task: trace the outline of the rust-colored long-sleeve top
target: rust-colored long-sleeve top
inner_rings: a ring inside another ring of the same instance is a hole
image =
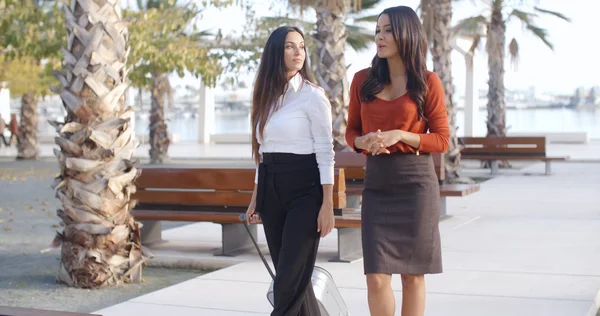
[[[444,89],[440,79],[434,72],[427,72],[428,90],[424,106],[424,115],[427,121],[418,119],[418,112],[417,105],[407,93],[394,100],[389,101],[378,98],[368,103],[362,101],[360,95],[361,84],[368,78],[368,69],[363,69],[355,74],[350,89],[350,102],[348,112],[348,122],[345,136],[348,145],[359,152],[367,153],[354,147],[354,141],[358,137],[380,129],[382,132],[397,129],[414,133],[420,135],[420,147],[416,149],[404,143],[400,142],[387,148],[390,152],[403,151],[401,152],[443,153],[447,150],[450,136],[448,119],[446,110]]]

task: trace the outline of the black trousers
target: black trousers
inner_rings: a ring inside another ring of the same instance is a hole
[[[315,155],[300,155],[284,153],[263,153],[263,158],[259,168],[259,176],[257,190],[257,211],[261,217],[270,253],[275,267],[276,275],[274,282],[274,307],[271,316],[320,316],[318,305],[311,283],[311,278],[316,258],[320,235],[317,231],[317,220],[323,199],[323,194]]]

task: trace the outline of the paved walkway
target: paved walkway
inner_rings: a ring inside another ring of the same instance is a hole
[[[584,163],[555,164],[551,177],[519,174],[498,177],[482,184],[482,191],[464,198],[451,198],[448,202],[449,213],[454,216],[440,223],[445,273],[427,277],[427,315],[434,316],[506,316],[594,316],[600,301],[598,293],[600,289],[600,184],[600,164]],[[269,315],[270,306],[265,296],[270,280],[257,255],[247,255],[235,258],[213,257],[210,252],[219,245],[218,225],[200,223],[167,230],[164,235],[171,243],[157,249],[157,261],[211,263],[234,264],[220,270],[128,301],[96,312],[105,316],[154,315],[208,315],[212,316]],[[362,271],[362,261],[348,264],[326,262],[335,246],[335,233],[323,240],[317,263],[332,273],[352,315],[368,315],[365,280]],[[399,277],[395,277],[392,282],[398,306],[401,302],[401,286]],[[544,164],[535,164],[524,170],[530,174],[543,173]]]

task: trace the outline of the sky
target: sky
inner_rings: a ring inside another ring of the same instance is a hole
[[[600,0],[529,0],[530,4],[536,1],[544,9],[561,12],[572,20],[570,23],[551,16],[540,16],[535,20],[537,25],[548,30],[550,42],[554,44],[554,51],[550,50],[545,44],[525,31],[520,21],[513,19],[508,22],[506,42],[508,44],[512,38],[516,38],[520,45],[520,56],[518,68],[514,70],[507,58],[505,65],[505,85],[508,90],[527,90],[534,85],[538,95],[547,92],[558,94],[573,94],[576,88],[581,86],[587,89],[595,85],[600,85],[600,63],[595,60],[599,53],[596,47],[597,36],[591,36],[593,25],[598,25],[597,17],[600,7]],[[205,29],[221,29],[225,32],[241,32],[244,19],[242,11],[237,6],[225,10],[209,9],[204,12],[198,27]],[[463,0],[453,4],[453,24],[466,17],[487,13],[483,0]],[[349,81],[356,71],[368,67],[372,58],[376,51],[374,43],[368,50],[357,53],[349,48],[346,52],[346,62],[351,65],[348,72]],[[483,41],[476,52],[474,61],[476,89],[487,89],[487,58]],[[452,56],[452,70],[456,92],[455,96],[464,95],[465,70],[464,57],[454,50]],[[371,13],[378,13],[387,7],[398,5],[407,5],[416,10],[419,0],[383,0],[379,7],[375,8]],[[277,8],[269,10],[267,4],[271,0],[255,0],[257,11],[271,15],[276,13]],[[194,84],[195,79],[186,76],[183,80],[173,76],[174,85]],[[254,74],[245,76],[251,86]],[[218,87],[215,92],[217,95],[223,91]]]

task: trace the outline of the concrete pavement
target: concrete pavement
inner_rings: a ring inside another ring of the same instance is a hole
[[[598,235],[600,227],[600,163],[569,163],[555,164],[553,176],[535,175],[543,171],[543,164],[538,163],[524,169],[525,173],[497,177],[482,183],[481,192],[462,198],[448,199],[449,213],[453,216],[440,223],[445,273],[427,276],[427,315],[497,316],[594,316],[600,303],[600,239]],[[160,247],[155,247],[158,260],[203,264],[221,260],[220,264],[228,267],[96,312],[105,316],[116,316],[136,314],[151,315],[269,315],[270,306],[265,296],[270,280],[257,255],[250,254],[235,258],[215,257],[209,252],[219,244],[218,226],[207,223],[200,223],[167,230],[164,235],[170,242]],[[368,315],[365,280],[362,271],[362,260],[349,264],[327,262],[335,245],[335,234],[330,234],[322,243],[317,264],[331,271],[352,315]],[[398,309],[401,302],[401,279],[395,276],[393,282]],[[259,239],[264,245],[264,236]]]

